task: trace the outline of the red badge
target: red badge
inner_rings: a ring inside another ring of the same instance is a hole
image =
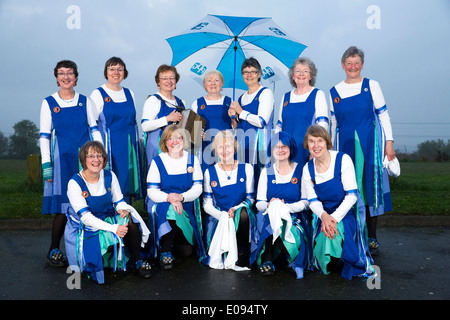
[[[53,110],[55,113],[59,113],[60,111],[60,107],[57,106],[53,108]]]
[[[200,109],[203,109],[201,110],[205,109],[206,106],[204,104],[200,106]]]
[[[212,187],[216,187],[217,186],[217,182],[216,181],[212,181],[211,184]]]
[[[285,101],[283,105],[284,107],[288,105],[288,101]]]
[[[111,100],[111,98],[109,97],[105,97],[104,100],[105,102],[109,103]]]
[[[291,181],[293,184],[297,184],[298,183],[298,179],[295,177],[294,176],[291,180]]]
[[[87,191],[83,191],[82,194],[83,197],[86,198],[90,195],[89,194]]]
[[[336,104],[340,102],[340,98],[339,97],[335,97],[337,98],[334,98],[334,103],[336,103]]]

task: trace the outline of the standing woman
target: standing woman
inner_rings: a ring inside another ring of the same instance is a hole
[[[208,265],[213,268],[240,269],[235,267],[236,261],[238,266],[248,266],[251,249],[256,248],[256,224],[255,215],[252,209],[254,198],[253,167],[249,164],[237,161],[234,157],[238,149],[238,144],[231,130],[225,130],[218,133],[212,142],[214,154],[218,157],[218,162],[205,171],[204,178],[203,208],[208,215],[206,219],[206,244],[210,260]],[[226,252],[222,248],[229,248]]]
[[[58,62],[54,70],[54,75],[60,90],[43,100],[40,113],[40,145],[44,185],[44,190],[42,214],[55,214],[53,224],[50,248],[47,257],[50,266],[65,266],[65,257],[59,249],[61,239],[64,234],[64,230],[67,219],[66,214],[70,205],[67,195],[67,185],[73,174],[79,171],[78,151],[86,142],[92,139],[102,142],[102,138],[97,126],[95,104],[87,97],[74,91],[78,78],[77,64],[68,60],[63,60]]]
[[[314,248],[313,252],[316,265],[324,274],[328,274],[332,271],[340,271],[343,278],[350,279],[354,276],[362,276],[370,273],[372,260],[368,249],[366,236],[364,234],[364,212],[360,212],[356,204],[358,191],[353,163],[350,157],[342,152],[330,151],[332,147],[330,136],[324,128],[318,125],[309,126],[304,139],[304,147],[308,148],[313,158],[303,167],[302,182],[302,187],[306,192],[310,204],[310,208],[317,217],[313,239]]]
[[[280,106],[278,120],[276,127],[276,131],[283,131],[288,133],[295,139],[297,146],[302,146],[305,133],[308,127],[316,122],[328,130],[328,108],[324,92],[314,87],[316,81],[317,71],[315,64],[310,59],[305,57],[296,59],[289,71],[289,78],[292,85],[295,89],[285,94]],[[293,160],[303,167],[305,163],[309,160],[309,151],[303,148],[298,148],[296,156]]]
[[[191,109],[206,120],[205,129],[205,134],[202,143],[202,158],[200,158],[203,172],[210,166],[214,164],[214,159],[211,153],[212,149],[211,146],[214,136],[220,131],[228,129],[231,129],[231,120],[228,115],[228,111],[231,103],[231,98],[227,96],[223,96],[221,93],[224,83],[224,79],[221,73],[215,69],[206,73],[203,79],[203,85],[207,93],[204,97],[199,98],[192,103]]]
[[[205,252],[202,236],[203,236],[199,199],[202,192],[202,186],[203,174],[198,159],[184,149],[188,147],[188,141],[184,132],[179,126],[172,124],[164,129],[159,142],[161,153],[153,159],[147,176],[148,196],[156,205],[152,208],[156,217],[156,243],[159,247],[161,253],[160,258],[160,264],[163,269],[172,269],[175,261],[174,251],[179,252],[181,256],[191,256],[194,246],[200,259],[204,258]]]
[[[179,122],[182,117],[180,110],[185,108],[185,103],[173,94],[180,77],[175,67],[167,65],[162,65],[158,67],[155,77],[155,81],[159,90],[156,94],[150,95],[144,103],[141,125],[144,133],[144,142],[146,150],[146,165],[143,169],[148,170],[152,160],[160,151],[158,146],[159,140],[164,129],[169,124]]]
[[[377,216],[381,215],[386,211],[392,210],[391,198],[387,173],[382,165],[385,155],[390,162],[395,158],[392,129],[389,115],[379,83],[360,76],[364,63],[364,52],[353,46],[345,51],[341,59],[342,67],[346,74],[346,79],[331,89],[331,111],[332,121],[331,130],[335,148],[349,155],[354,163],[359,192],[366,209],[368,235],[370,239],[370,247],[373,254],[377,253],[379,245],[377,240],[376,231]]]
[[[106,83],[92,92],[90,98],[95,102],[99,116],[99,128],[101,132],[107,153],[109,157],[108,162],[110,169],[117,175],[125,201],[131,204],[131,196],[138,199],[142,196],[141,191],[141,163],[139,148],[139,138],[138,129],[136,121],[136,111],[133,92],[127,88],[121,86],[121,82],[128,77],[128,71],[124,62],[121,58],[113,57],[106,61],[104,71],[104,75],[107,81]]]
[[[149,231],[138,212],[124,201],[116,175],[112,171],[104,170],[108,156],[102,144],[96,141],[89,141],[80,149],[79,158],[82,165],[82,170],[74,175],[68,184],[68,196],[71,206],[67,214],[68,220],[65,230],[65,241],[68,259],[73,271],[85,272],[100,284],[104,283],[104,268],[109,267],[115,269],[127,270],[127,263],[141,278],[151,278],[151,267],[149,263],[140,259],[140,248],[148,239]],[[74,270],[75,265],[80,269]]]
[[[236,135],[241,147],[240,153],[238,159],[246,163],[250,163],[254,166],[255,184],[259,175],[260,168],[266,164],[266,151],[270,139],[273,119],[274,101],[273,92],[259,83],[262,71],[259,62],[254,58],[249,58],[244,61],[241,67],[241,71],[244,81],[248,87],[247,92],[240,96],[238,101],[233,101],[230,106],[229,115],[232,119],[233,127],[236,128]]]
[[[281,253],[281,259],[288,262],[290,267],[296,272],[297,279],[303,278],[303,270],[309,267],[309,261],[312,254],[312,248],[308,248],[311,225],[311,220],[307,201],[301,197],[301,181],[302,167],[292,160],[295,156],[297,149],[294,139],[287,133],[279,132],[273,136],[270,142],[270,149],[273,160],[272,165],[262,170],[258,183],[257,200],[256,207],[258,211],[257,217],[258,223],[258,228],[261,232],[257,250],[253,253],[251,262],[257,261],[259,273],[263,275],[273,275],[275,271],[274,260]]]

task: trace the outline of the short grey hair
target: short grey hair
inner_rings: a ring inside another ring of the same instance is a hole
[[[310,68],[310,76],[311,78],[309,82],[310,85],[313,86],[315,85],[317,73],[317,69],[315,65],[312,61],[312,60],[306,57],[296,58],[288,73],[288,75],[290,82],[293,87],[296,87],[296,84],[293,78],[294,74],[294,71],[297,66],[297,65],[301,64]]]
[[[355,46],[350,46],[344,53],[341,59],[341,63],[344,64],[346,59],[353,56],[359,56],[361,60],[361,63],[364,64],[364,52],[360,49]]]

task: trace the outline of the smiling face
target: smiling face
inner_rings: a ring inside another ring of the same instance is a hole
[[[171,137],[167,139],[165,143],[168,151],[168,154],[173,156],[177,156],[182,155],[184,144],[183,137],[179,132],[175,131],[174,131],[171,136]]]
[[[72,89],[76,84],[77,78],[72,68],[60,67],[62,68],[58,68],[57,73],[57,82],[58,86],[62,89]]]
[[[86,168],[85,170],[90,172],[91,173],[99,173],[104,167],[104,156],[93,147],[89,147],[86,157]]]
[[[348,80],[350,81],[355,80],[359,81],[361,76],[361,72],[363,68],[363,64],[361,60],[361,57],[357,55],[347,57],[342,65],[342,67],[346,74]]]
[[[121,83],[124,78],[125,73],[125,69],[123,65],[117,64],[116,65],[112,65],[108,67],[107,68],[107,77],[108,83],[112,84],[113,85],[117,85]]]
[[[222,139],[217,145],[215,151],[219,158],[221,163],[227,164],[231,164],[234,163],[234,158],[235,150],[234,143],[228,139]]]
[[[315,137],[311,135],[309,135],[307,139],[308,149],[311,155],[316,158],[320,158],[324,156],[327,151],[327,143],[325,139],[321,137]]]
[[[298,64],[295,68],[293,72],[293,79],[297,87],[301,87],[308,86],[310,85],[311,77],[311,72],[310,68],[306,65],[302,64]]]
[[[272,153],[274,157],[277,162],[286,161],[288,161],[290,156],[290,151],[289,147],[283,144],[282,141],[279,141],[272,150]]]
[[[223,83],[222,79],[216,74],[212,74],[206,78],[204,82],[204,86],[206,90],[209,94],[215,94],[220,93],[224,84]]]
[[[246,67],[243,69],[242,70],[243,79],[249,88],[250,87],[254,86],[259,83],[259,79],[261,76],[261,74],[255,67],[251,66],[250,67]]]
[[[158,85],[160,89],[161,92],[166,93],[172,93],[173,89],[174,91],[176,87],[176,76],[174,72],[172,71],[165,71],[167,72],[162,72],[159,74],[159,78]]]

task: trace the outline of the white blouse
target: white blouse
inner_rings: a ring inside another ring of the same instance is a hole
[[[314,185],[311,179],[307,163],[303,168],[302,181],[302,191],[304,188],[308,200],[310,209],[320,218],[323,212],[325,211],[321,202],[320,201],[310,201],[318,198],[314,189]],[[357,187],[355,171],[353,163],[350,157],[346,154],[344,154],[342,159],[341,174],[341,179],[344,191],[357,190]],[[335,218],[337,222],[340,222],[355,203],[356,203],[357,199],[356,195],[352,193],[347,193],[335,212],[326,212]],[[329,181],[334,177],[334,173],[337,151],[330,150],[331,158],[330,165],[327,171],[322,173],[317,172],[314,164],[315,176],[315,183],[320,184]],[[316,159],[313,159],[315,164]]]

